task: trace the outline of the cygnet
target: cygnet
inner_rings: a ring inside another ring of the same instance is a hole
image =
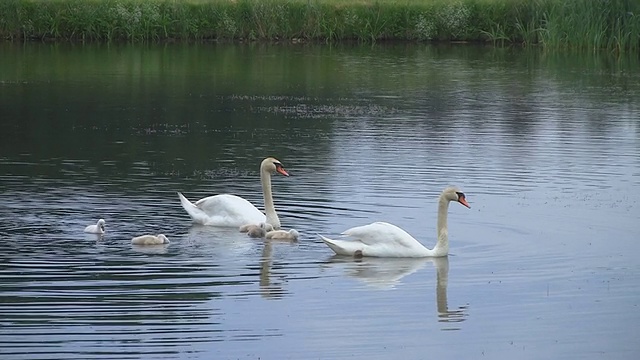
[[[246,232],[248,236],[256,238],[260,237],[264,237],[266,233],[273,230],[273,226],[267,223],[262,222],[258,225],[252,224],[247,224],[240,227],[240,232]]]
[[[84,230],[85,233],[100,234],[104,234],[105,232],[105,220],[103,219],[99,219],[97,223],[98,224],[87,226]]]
[[[270,231],[266,233],[266,239],[281,240],[287,240],[294,241],[298,239],[299,235],[298,231],[294,229],[290,229],[289,231],[282,230],[278,230]]]
[[[136,237],[134,237],[131,241],[132,244],[137,245],[158,245],[167,244],[170,242],[168,238],[163,234],[158,234],[157,236],[151,235],[144,235]]]

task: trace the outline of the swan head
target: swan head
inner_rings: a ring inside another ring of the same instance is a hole
[[[269,158],[264,159],[261,164],[261,170],[269,173],[272,174],[276,172],[281,174],[285,176],[289,176],[288,172],[285,170],[281,162],[278,160],[272,157],[267,157]]]
[[[274,228],[271,224],[263,222],[259,225],[261,229],[262,229],[266,232],[273,231],[274,229]]]
[[[98,228],[103,232],[105,231],[105,220],[103,219],[99,219],[97,223]]]
[[[169,239],[163,234],[158,234],[157,237],[158,239],[162,240],[163,245],[164,244],[166,244],[170,243]]]
[[[466,197],[464,193],[459,190],[461,189],[451,186],[453,187],[448,187],[444,189],[441,195],[441,199],[442,197],[448,201],[453,201],[458,202],[464,206],[468,208],[470,208],[470,206],[466,200]]]

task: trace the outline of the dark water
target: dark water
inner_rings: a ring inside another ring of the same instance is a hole
[[[0,349],[2,359],[139,359],[234,358],[253,359],[352,358],[635,359],[640,351],[640,127],[640,67],[636,59],[472,47],[378,46],[373,47],[172,45],[167,46],[3,44],[0,48]],[[276,204],[283,226],[301,231],[299,243],[257,241],[235,231],[192,226],[175,193],[180,190],[191,199],[224,192],[239,194],[262,207],[258,170],[260,160],[271,154],[282,161],[292,177],[273,177]],[[347,228],[379,220],[394,222],[431,247],[435,242],[436,195],[448,184],[461,186],[473,208],[452,205],[448,221],[452,255],[443,259],[336,259],[315,233],[334,236]],[[163,232],[173,241],[166,247],[140,248],[129,244],[132,236]],[[104,238],[84,234],[82,230],[102,217],[108,224]]]

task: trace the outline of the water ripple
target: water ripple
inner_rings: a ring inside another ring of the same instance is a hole
[[[116,44],[99,49],[22,44],[18,63],[0,67],[12,84],[1,87],[0,226],[0,354],[3,359],[29,359],[298,358],[407,357],[478,358],[633,357],[638,314],[638,216],[640,176],[639,114],[637,70],[594,72],[590,65],[553,63],[554,54],[522,53],[515,49],[454,50],[420,46],[350,48],[305,46],[281,53],[252,44],[246,48],[208,46],[124,48]],[[316,234],[336,235],[351,227],[375,221],[393,221],[431,248],[435,243],[438,194],[447,185],[457,185],[466,193],[471,209],[452,204],[449,210],[450,257],[442,259],[358,259],[334,257]],[[281,159],[292,176],[273,176],[274,200],[283,226],[301,232],[299,242],[274,242],[252,239],[236,230],[193,225],[177,199],[178,190],[193,200],[220,193],[233,193],[263,207],[258,164],[266,155]],[[91,73],[79,75],[50,64],[75,64],[94,50],[117,60],[90,62]],[[146,233],[165,233],[172,242],[166,246],[142,247],[130,244],[131,237]],[[83,234],[83,228],[104,217],[108,232],[103,236]],[[278,62],[274,77],[263,70],[264,60]],[[21,51],[46,48],[48,56]],[[165,67],[185,56],[184,66]],[[333,71],[319,71],[327,60]],[[51,81],[19,78],[49,76]],[[230,71],[241,62],[242,75]]]

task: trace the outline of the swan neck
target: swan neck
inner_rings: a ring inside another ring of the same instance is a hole
[[[434,253],[438,256],[443,256],[448,254],[449,250],[448,233],[447,222],[449,202],[442,194],[439,199],[438,205],[437,228],[437,243],[434,249]]]
[[[271,186],[271,174],[266,170],[262,169],[260,174],[264,201],[266,218],[266,222],[271,225],[276,229],[280,228],[280,224],[274,205]]]

